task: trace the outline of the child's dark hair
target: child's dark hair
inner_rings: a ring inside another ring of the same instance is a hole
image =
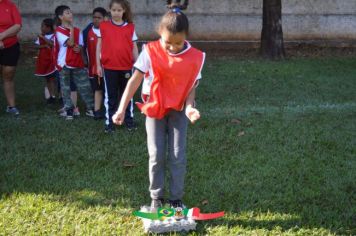
[[[101,7],[98,7],[93,10],[93,14],[98,13],[99,13],[104,17],[106,17],[108,15],[106,10],[105,9]]]
[[[55,19],[54,19],[57,26],[61,24],[61,20],[60,20],[59,16],[62,16],[63,15],[65,10],[70,10],[69,6],[65,5],[59,5],[61,6],[57,6],[55,10]]]
[[[184,32],[187,36],[189,33],[189,22],[187,16],[181,11],[187,9],[189,2],[188,0],[185,0],[183,4],[179,3],[182,1],[178,0],[167,0],[167,7],[170,9],[162,18],[159,25],[159,31],[163,29],[167,29],[170,32],[174,34]]]
[[[184,0],[184,2],[185,3],[181,4],[181,0],[167,0],[167,6],[169,9],[180,8],[178,9],[183,10],[187,9],[187,8],[189,4],[189,0]]]
[[[113,4],[120,4],[121,6],[124,10],[125,11],[122,18],[123,18],[123,20],[129,23],[131,23],[133,22],[133,18],[131,9],[130,4],[127,0],[111,0],[110,5],[109,3],[109,8],[111,9]]]
[[[50,18],[47,18],[43,20],[42,23],[47,27],[51,29],[51,32],[55,31],[54,30],[54,20]]]

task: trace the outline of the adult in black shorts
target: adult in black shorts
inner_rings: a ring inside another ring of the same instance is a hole
[[[3,80],[3,84],[4,90],[8,105],[5,112],[15,115],[19,115],[19,112],[15,105],[15,92],[14,77],[18,60],[20,53],[20,46],[18,42],[17,35],[21,29],[22,20],[19,12],[15,4],[8,0],[0,0],[0,63],[0,67],[1,75]]]

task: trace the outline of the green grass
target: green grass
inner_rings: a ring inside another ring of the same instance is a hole
[[[188,235],[356,235],[356,58],[325,59],[294,59],[278,63],[255,60],[216,59],[207,61],[196,99],[203,118],[195,125],[190,126],[188,138],[188,167],[184,201],[189,207],[198,206],[205,212],[226,211],[226,218],[198,223],[197,231]],[[70,123],[56,116],[56,107],[45,106],[42,97],[42,83],[32,75],[33,67],[20,66],[16,75],[17,87],[17,102],[22,114],[20,120],[13,119],[4,113],[5,101],[1,87],[0,98],[0,235],[143,235],[142,222],[131,215],[132,211],[149,202],[147,165],[148,161],[145,138],[144,117],[136,111],[139,130],[131,135],[122,127],[113,135],[104,135],[102,122],[96,122],[82,117]],[[126,163],[135,165],[127,168]]]

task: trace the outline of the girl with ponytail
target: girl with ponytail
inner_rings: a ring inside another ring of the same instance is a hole
[[[149,188],[151,200],[151,210],[155,211],[164,204],[164,186],[166,153],[168,149],[168,165],[170,172],[169,202],[172,208],[184,208],[182,201],[184,190],[184,180],[186,172],[186,145],[188,120],[194,124],[200,117],[200,113],[195,107],[195,90],[201,77],[201,72],[205,57],[204,53],[192,47],[186,39],[189,33],[189,20],[183,12],[188,6],[187,0],[182,3],[178,1],[167,1],[168,12],[162,18],[158,27],[160,39],[144,45],[142,52],[134,65],[135,71],[128,83],[117,111],[113,117],[113,122],[120,125],[124,122],[125,110],[131,99],[142,82],[144,75],[149,73],[151,80],[144,84],[144,90],[149,91],[146,101],[136,104],[146,116],[147,143],[149,155],[149,177],[150,183]]]

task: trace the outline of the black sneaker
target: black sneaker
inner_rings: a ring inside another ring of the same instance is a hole
[[[127,129],[129,132],[137,130],[137,126],[135,124],[132,120],[128,121],[125,121],[125,125]]]
[[[105,125],[105,131],[104,129],[105,133],[113,133],[115,130],[115,128],[113,124],[108,124],[110,125]]]
[[[100,120],[104,118],[104,114],[99,110],[98,111],[94,111],[94,120]]]
[[[174,209],[178,208],[185,209],[186,207],[181,200],[169,200],[170,209],[171,208],[176,208]]]
[[[163,207],[164,203],[164,199],[162,198],[158,198],[160,199],[152,199],[151,202],[151,207],[150,205],[151,211],[152,213],[157,212],[158,208]]]
[[[54,104],[56,100],[56,98],[55,97],[51,97],[47,99],[46,100],[47,104]]]
[[[66,111],[66,114],[65,119],[68,120],[73,120],[74,116],[73,113],[73,109],[70,109]]]
[[[12,115],[17,117],[18,115],[19,117],[20,112],[19,111],[16,107],[12,107],[8,106],[7,105],[6,112]]]

